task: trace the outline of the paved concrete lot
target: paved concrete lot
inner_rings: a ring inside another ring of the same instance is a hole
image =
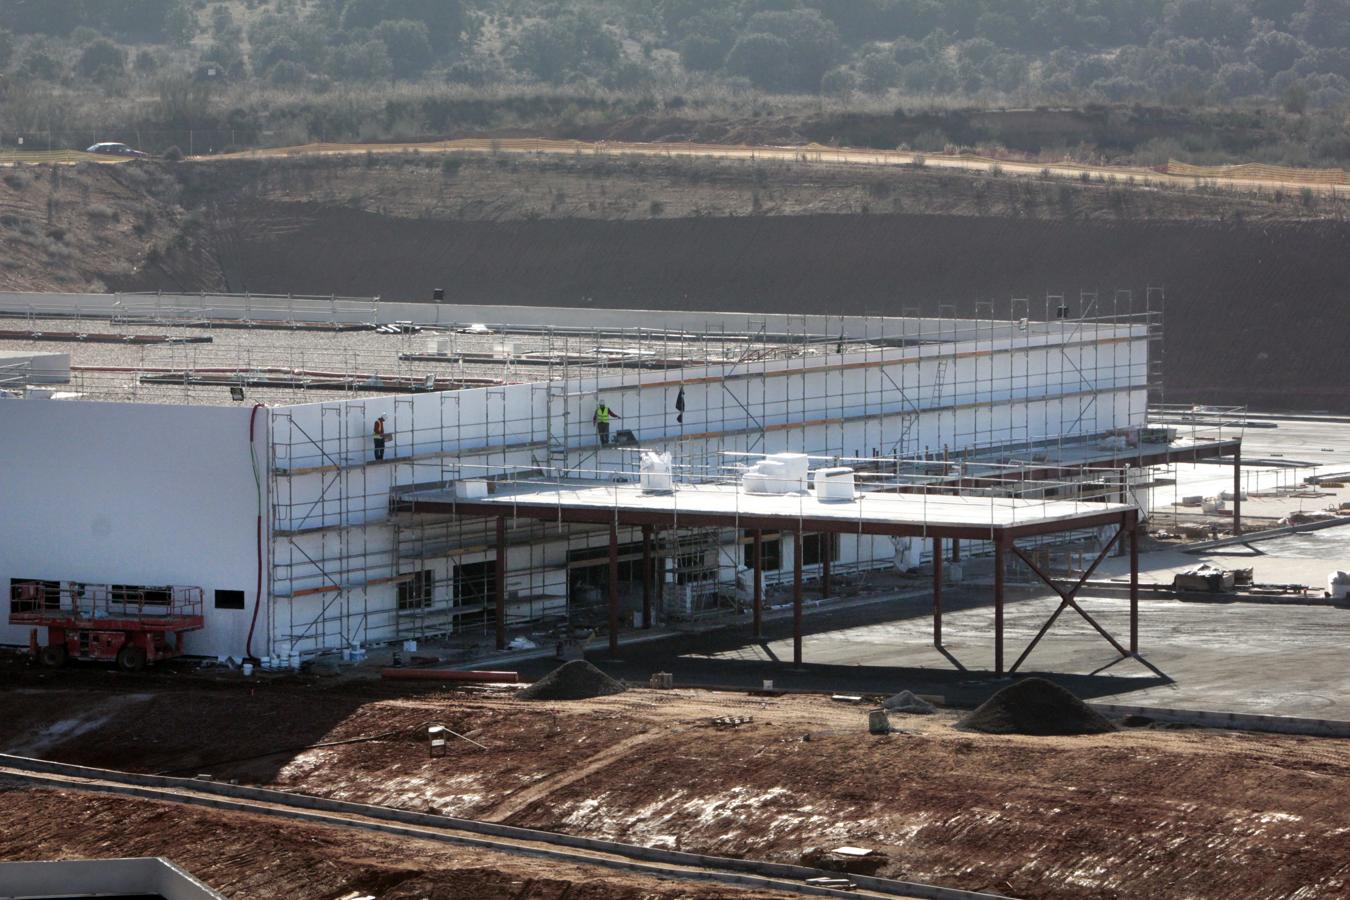
[[[1045,674],[1085,697],[1116,703],[1326,718],[1350,719],[1350,610],[1332,607],[1240,603],[1217,604],[1141,599],[1140,660],[1124,659],[1072,610],[1066,610],[1018,674]],[[930,602],[926,597],[886,601],[807,617],[803,670],[793,670],[790,622],[770,622],[764,642],[753,641],[746,626],[623,648],[619,662],[593,653],[591,660],[618,677],[640,682],[656,671],[669,671],[682,683],[758,687],[765,678],[782,688],[878,693],[907,689],[944,695],[953,703],[975,703],[1007,682],[993,678],[993,610],[983,590],[973,588],[945,596],[944,643],[948,658],[932,646]],[[1058,604],[1057,598],[1023,594],[1006,607],[1006,663],[1010,666]],[[1082,605],[1123,643],[1128,635],[1127,600],[1085,598]],[[529,677],[547,670],[557,663],[538,661],[522,666]]]

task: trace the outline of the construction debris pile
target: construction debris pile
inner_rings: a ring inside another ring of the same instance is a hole
[[[937,709],[934,705],[909,691],[904,690],[886,699],[882,704],[884,709],[890,712],[925,715],[934,713]]]
[[[962,728],[992,734],[1018,734],[1043,736],[1100,734],[1118,730],[1112,723],[1064,688],[1042,678],[1027,678],[1001,690],[957,724]]]
[[[520,692],[518,696],[524,699],[537,700],[578,700],[623,693],[627,689],[623,683],[612,678],[585,660],[581,659],[567,662]]]

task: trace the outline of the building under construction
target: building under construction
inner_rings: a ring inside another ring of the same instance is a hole
[[[515,628],[561,625],[617,632],[754,606],[756,626],[766,584],[800,582],[986,554],[994,556],[997,603],[1007,562],[1036,568],[1033,545],[1079,538],[1121,551],[1148,510],[1148,467],[1209,457],[1241,461],[1233,434],[1177,435],[1148,425],[1148,405],[1160,373],[1160,303],[1121,292],[1105,302],[1094,295],[1012,302],[1012,316],[858,317],[556,309],[237,296],[1,295],[0,425],[7,435],[0,491],[6,510],[0,572],[26,610],[0,631],[7,644],[32,640],[32,607],[71,608],[96,595],[155,603],[175,588],[201,588],[199,622],[180,637],[184,653],[285,658],[402,639],[478,634],[500,648]],[[805,456],[810,470],[849,470],[851,506],[827,506],[805,480],[787,493],[746,491],[745,476],[783,452]],[[644,466],[669,453],[670,490],[644,490]],[[602,404],[612,416],[606,441],[596,423]]]

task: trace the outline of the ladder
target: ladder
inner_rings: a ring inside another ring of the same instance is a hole
[[[558,475],[564,474],[568,467],[568,451],[567,442],[569,419],[569,412],[567,398],[567,380],[558,380],[547,383],[546,442],[548,467]]]
[[[912,456],[909,446],[913,430],[918,420],[918,415],[914,413],[903,414],[901,425],[901,434],[892,447],[892,455],[897,456],[902,459],[907,459]]]
[[[932,406],[941,408],[943,400],[943,391],[948,365],[948,359],[942,356],[938,361],[932,397]]]

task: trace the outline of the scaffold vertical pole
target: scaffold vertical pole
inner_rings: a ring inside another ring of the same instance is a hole
[[[933,537],[933,639],[935,647],[942,647],[942,537]]]
[[[994,592],[995,614],[995,674],[1000,677],[1004,674],[1004,592],[1005,540],[1004,534],[1000,532],[994,540]]]
[[[644,630],[652,628],[652,596],[653,566],[652,555],[653,527],[645,524],[642,528],[643,548],[642,575],[642,626]]]
[[[1240,443],[1234,450],[1233,472],[1234,476],[1233,499],[1233,535],[1242,535],[1241,508],[1242,496],[1241,453]]]
[[[762,529],[755,529],[753,535],[753,555],[754,559],[753,572],[753,635],[757,640],[762,637],[763,578],[763,534]]]
[[[1130,514],[1130,525],[1128,535],[1130,566],[1129,596],[1130,600],[1130,630],[1129,649],[1132,654],[1138,654],[1138,612],[1139,578],[1138,533],[1138,512]]]
[[[505,592],[507,560],[506,516],[498,516],[496,524],[496,555],[494,587],[496,648],[500,650],[506,649],[507,637],[505,606]]]
[[[608,569],[608,614],[609,650],[611,657],[618,657],[619,604],[618,553],[618,532],[616,522],[611,522],[609,530]]]
[[[794,577],[793,594],[793,654],[794,666],[801,666],[803,661],[802,639],[802,548],[801,531],[797,530],[793,532]]]

